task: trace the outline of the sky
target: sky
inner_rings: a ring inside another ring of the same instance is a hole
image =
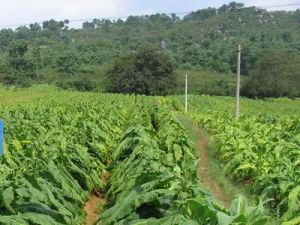
[[[123,17],[130,15],[142,15],[158,13],[187,12],[209,7],[220,7],[223,3],[228,3],[232,1],[210,0],[0,0],[0,28],[9,27],[14,28],[14,25],[23,25],[35,22],[40,22],[51,19],[60,20],[68,19],[71,20],[79,20],[89,18],[100,18]],[[267,6],[293,4],[298,3],[299,5],[295,6],[274,8],[269,8],[269,10],[281,9],[284,10],[293,10],[300,7],[300,1],[300,0],[243,0],[239,1],[237,2],[242,2],[247,6],[255,5],[263,8]]]

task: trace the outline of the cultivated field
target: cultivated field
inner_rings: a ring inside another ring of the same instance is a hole
[[[0,224],[24,225],[35,224],[47,225],[66,224],[166,224],[271,224],[275,221],[284,224],[300,224],[300,101],[283,99],[273,100],[242,100],[242,117],[238,122],[233,118],[234,98],[224,97],[190,96],[190,112],[183,117],[197,122],[202,131],[209,133],[211,140],[216,146],[217,158],[228,178],[234,184],[243,184],[256,201],[251,207],[246,198],[240,195],[233,199],[229,207],[224,207],[197,176],[197,164],[201,164],[194,144],[186,128],[177,118],[183,111],[183,96],[157,97],[67,92],[43,86],[19,91],[0,90],[0,118],[5,121],[5,136],[4,155],[0,161]],[[90,210],[87,206],[94,197],[98,198]],[[97,216],[91,219],[93,212]]]

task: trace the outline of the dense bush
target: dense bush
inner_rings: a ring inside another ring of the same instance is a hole
[[[58,58],[56,64],[57,71],[62,73],[66,73],[73,74],[79,71],[81,62],[79,56],[75,53],[77,52],[67,51],[65,52],[63,52]]]
[[[26,41],[20,40],[18,41],[12,42],[9,47],[7,62],[7,65],[2,67],[5,69],[5,74],[6,74],[3,79],[5,85],[15,85],[23,87],[27,87],[30,86],[32,80],[36,78],[37,76],[36,70],[36,66],[33,60],[26,54],[28,51],[28,44]]]
[[[163,95],[170,94],[174,89],[176,85],[176,81],[175,68],[174,64],[172,60],[168,55],[163,52],[153,48],[146,47],[136,52],[121,57],[116,60],[109,74],[111,80],[111,84],[110,91],[120,93],[132,93],[150,95]]]
[[[291,98],[300,97],[300,55],[296,54],[286,53],[276,53],[268,53],[264,55],[257,62],[248,82],[246,84],[242,91],[245,96],[252,97],[279,97],[286,96]]]
[[[67,81],[63,80],[58,81],[54,84],[60,88],[64,89],[68,89],[80,91],[90,91],[94,90],[95,86],[94,85],[91,81],[86,78],[80,78],[82,79],[66,80]]]
[[[26,87],[30,87],[31,85],[31,80],[26,77],[25,77],[21,75],[16,74],[13,74],[9,75],[5,75],[3,78],[3,84],[7,86],[13,86]]]

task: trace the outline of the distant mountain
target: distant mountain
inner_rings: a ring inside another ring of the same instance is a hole
[[[181,18],[174,14],[169,15],[163,14],[158,14],[146,16],[131,16],[124,20],[103,20],[95,19],[91,22],[83,22],[83,29],[68,29],[69,20],[61,21],[49,20],[40,25],[36,23],[26,27],[19,27],[14,31],[10,29],[4,29],[0,31],[0,72],[5,70],[5,61],[10,44],[16,40],[26,40],[29,44],[28,56],[36,63],[39,70],[51,69],[59,73],[65,71],[66,73],[87,72],[95,71],[97,67],[109,64],[113,61],[115,57],[133,51],[144,45],[152,45],[162,49],[173,56],[178,66],[183,69],[196,69],[211,70],[223,73],[230,73],[235,71],[236,65],[236,52],[238,43],[242,43],[242,74],[249,74],[258,58],[266,51],[293,51],[300,52],[300,10],[292,11],[274,11],[270,12],[256,7],[245,7],[240,3],[233,2],[218,8],[208,8],[192,12]]]

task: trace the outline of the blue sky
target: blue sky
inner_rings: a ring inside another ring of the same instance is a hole
[[[33,22],[39,22],[53,18],[58,20],[62,20],[67,18],[72,20],[76,19],[91,18],[96,18],[115,17],[131,15],[141,15],[154,13],[158,12],[162,13],[183,12],[195,10],[211,6],[218,7],[231,1],[210,0],[0,0],[0,26],[2,27],[7,25],[18,24],[16,25],[27,24]],[[287,4],[300,3],[299,0],[245,0],[243,0],[238,2],[244,2],[247,6],[254,5],[262,7],[266,6]],[[284,7],[280,9],[289,10],[294,9],[298,7]]]

